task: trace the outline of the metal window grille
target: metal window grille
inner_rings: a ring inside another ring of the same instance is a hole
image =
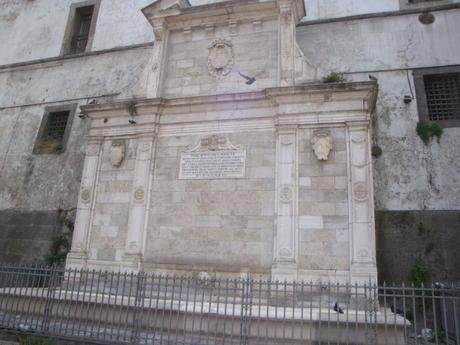
[[[0,328],[15,332],[47,335],[65,339],[85,340],[102,344],[183,345],[242,345],[369,344],[402,345],[429,344],[460,345],[460,287],[439,284],[427,287],[401,286],[378,286],[374,284],[347,284],[267,281],[248,279],[226,279],[222,278],[202,279],[192,276],[183,276],[99,271],[37,266],[31,267],[0,265]]]
[[[425,75],[424,80],[429,118],[432,121],[437,121],[460,120],[460,73],[456,73],[452,74]]]
[[[71,45],[71,49],[70,53],[75,54],[81,53],[85,52],[89,37],[88,35],[76,35],[72,37]]]
[[[50,138],[58,140],[63,140],[70,112],[68,111],[61,111],[59,112],[53,112],[49,113],[49,115],[47,123],[46,132],[44,136],[46,138]]]

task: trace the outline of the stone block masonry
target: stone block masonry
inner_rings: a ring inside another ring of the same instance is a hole
[[[196,267],[204,271],[238,271],[242,268],[256,272],[270,273],[272,263],[274,199],[275,183],[275,169],[273,159],[261,160],[259,154],[260,150],[264,150],[266,156],[275,156],[275,133],[270,131],[239,134],[233,133],[226,136],[230,142],[237,143],[246,149],[246,162],[248,166],[240,179],[218,179],[210,177],[199,180],[180,176],[181,158],[179,151],[187,151],[187,143],[200,141],[200,137],[193,136],[171,137],[159,137],[158,142],[158,152],[177,144],[180,149],[166,157],[157,157],[154,178],[153,197],[151,200],[149,225],[147,231],[146,262],[154,262],[163,263],[169,267],[181,268],[193,262]],[[178,183],[184,187],[178,192]],[[161,184],[168,187],[155,188]],[[259,175],[258,171],[266,172]]]
[[[91,121],[72,249],[67,261],[67,266],[188,274],[207,277],[225,275],[236,277],[247,275],[283,281],[309,280],[366,281],[376,278],[372,175],[370,149],[370,117],[376,100],[377,86],[374,82],[326,85],[316,84],[300,86],[296,83],[297,67],[308,68],[299,58],[294,29],[305,13],[302,0],[236,1],[193,8],[185,1],[156,2],[142,10],[153,28],[156,40],[153,53],[156,60],[148,80],[150,98],[135,101],[135,114],[131,111],[133,100],[84,106],[82,110]]]

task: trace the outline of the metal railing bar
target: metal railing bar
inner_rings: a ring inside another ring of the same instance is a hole
[[[275,343],[290,345],[304,340],[317,344],[374,344],[425,343],[447,344],[459,343],[459,311],[460,289],[452,284],[422,286],[379,286],[373,282],[352,285],[335,282],[322,283],[257,280],[248,276],[242,279],[208,278],[201,279],[190,276],[172,275],[165,276],[141,272],[106,272],[100,269],[92,271],[74,268],[15,265],[0,265],[0,327],[18,331],[32,330],[37,333],[111,343],[124,344],[210,345],[219,344],[241,345]]]

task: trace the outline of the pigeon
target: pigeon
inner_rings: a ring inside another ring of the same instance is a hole
[[[93,105],[98,103],[96,99],[94,99],[87,104],[89,104]]]
[[[338,302],[336,302],[333,309],[334,311],[340,314],[344,314],[344,311],[339,307]]]
[[[129,123],[135,125],[133,124],[137,124],[137,122],[135,120],[131,119],[130,118]]]
[[[238,72],[240,75],[241,76],[247,80],[246,83],[248,85],[252,85],[256,80],[256,78],[254,77],[250,77],[245,75],[240,72]]]
[[[402,310],[395,308],[396,307],[392,305],[390,308],[391,312],[395,314],[400,314],[398,315],[404,316],[404,312]]]
[[[369,79],[373,81],[379,81],[377,80],[379,79],[374,76],[369,74]]]

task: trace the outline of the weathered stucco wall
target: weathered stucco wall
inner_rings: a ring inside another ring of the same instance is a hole
[[[374,122],[374,142],[384,150],[382,156],[374,161],[376,200],[376,209],[381,210],[460,209],[460,154],[454,148],[459,146],[460,128],[446,128],[439,144],[435,141],[426,147],[416,134],[416,126],[419,119],[416,100],[409,104],[404,104],[403,97],[414,92],[412,69],[426,67],[460,64],[460,36],[453,33],[458,25],[460,10],[435,11],[436,20],[433,25],[423,25],[418,20],[418,14],[377,18],[302,26],[298,28],[298,41],[307,58],[318,66],[324,76],[332,72],[345,72],[348,80],[364,80],[371,74],[379,79],[379,97]]]
[[[42,211],[0,210],[0,262],[17,263],[23,261],[41,261],[49,252],[53,239],[59,235],[63,226],[62,221],[62,214],[64,213],[57,210],[51,211]]]
[[[148,60],[151,47],[110,53],[46,64],[43,68],[31,67],[18,68],[11,70],[0,70],[0,83],[5,86],[0,97],[0,113],[2,124],[0,130],[0,209],[13,208],[35,210],[49,210],[75,207],[84,155],[86,121],[75,116],[65,152],[61,154],[45,155],[34,155],[32,151],[46,106],[74,103],[85,104],[94,99],[98,102],[106,102],[117,97],[127,97],[138,82]],[[106,97],[96,98],[104,95],[111,95]]]
[[[457,254],[460,247],[460,237],[457,232],[460,227],[460,211],[378,211],[376,215],[377,224],[377,230],[379,281],[389,283],[405,281],[411,281],[411,271],[416,263],[420,260],[426,266],[434,281],[458,281],[460,277],[460,255]]]

